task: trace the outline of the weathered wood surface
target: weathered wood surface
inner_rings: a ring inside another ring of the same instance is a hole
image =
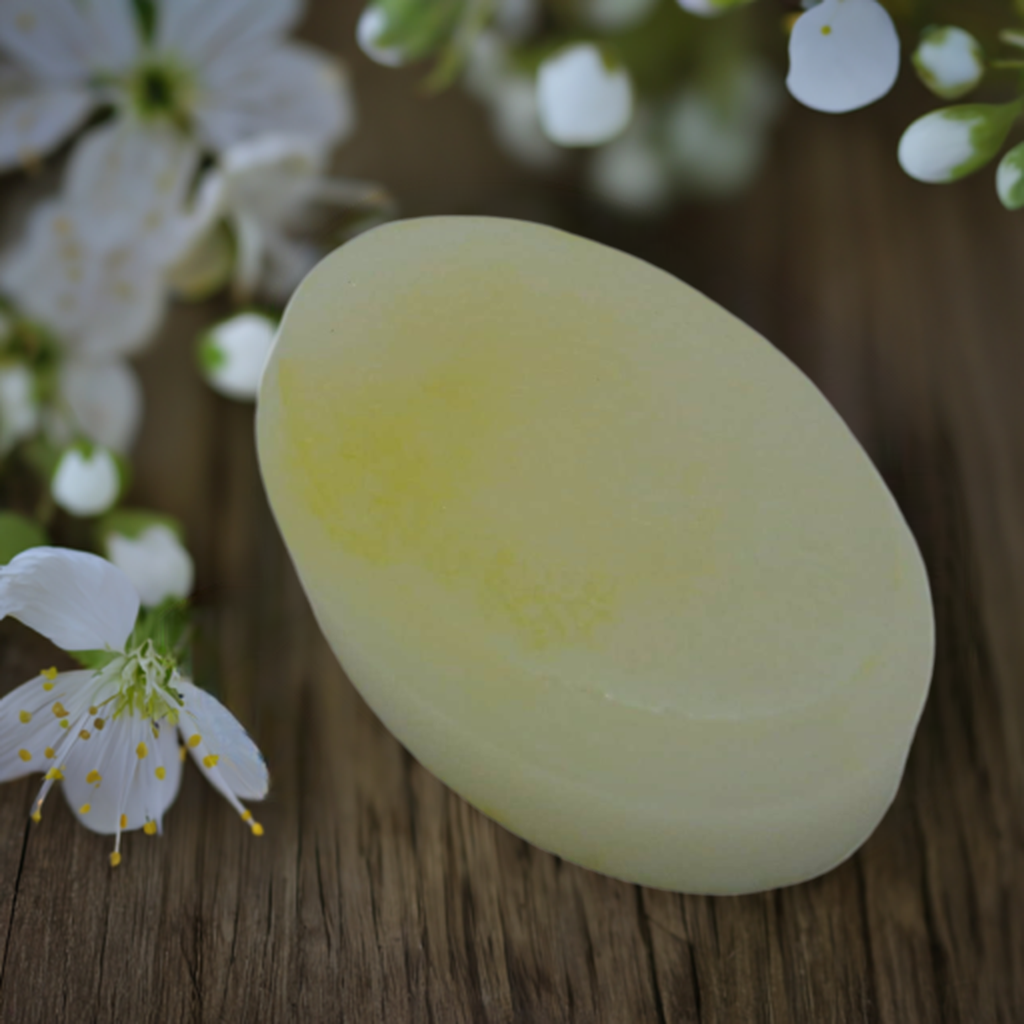
[[[0,1017],[1,1021],[284,1021],[663,1024],[1024,1022],[1024,418],[1020,390],[1024,374],[1024,242],[1019,221],[999,211],[989,177],[953,190],[927,190],[900,177],[892,158],[899,125],[866,113],[838,121],[803,113],[788,124],[764,181],[739,206],[689,213],[642,232],[595,216],[569,187],[530,191],[478,136],[483,122],[455,97],[416,109],[408,83],[359,65],[364,112],[363,141],[350,149],[349,168],[383,177],[419,211],[551,212],[567,225],[634,249],[686,277],[768,335],[818,382],[857,431],[887,478],[920,541],[933,581],[940,641],[934,686],[898,798],[877,832],[853,859],[822,879],[788,890],[730,900],[686,897],[632,887],[576,868],[525,844],[465,805],[403,752],[356,695],[318,634],[263,501],[252,445],[250,411],[204,392],[191,370],[191,338],[201,314],[181,312],[144,363],[150,414],[139,455],[138,497],[184,518],[201,565],[198,596],[222,693],[261,743],[273,770],[274,790],[260,813],[267,835],[254,840],[227,806],[190,770],[162,840],[132,834],[120,869],[107,868],[108,842],[79,828],[56,796],[39,827],[27,821],[35,781],[0,788]],[[0,628],[0,689],[5,692],[55,656],[20,626]],[[324,16],[317,38],[341,44],[345,27]]]

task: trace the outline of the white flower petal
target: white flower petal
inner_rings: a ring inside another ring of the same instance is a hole
[[[128,246],[154,264],[169,264],[179,254],[174,251],[179,221],[184,215],[185,197],[199,162],[200,152],[197,143],[164,121],[144,125],[131,118],[120,118],[90,131],[76,146],[68,166],[65,188],[66,200],[76,212],[76,220],[90,247],[105,252]]]
[[[269,134],[235,144],[224,152],[221,163],[225,192],[224,202],[231,210],[251,215],[265,223],[282,224],[295,214],[296,210],[310,199],[325,162],[323,149],[301,136],[278,134]]]
[[[121,650],[135,625],[139,608],[139,597],[128,578],[106,560],[96,555],[68,549],[40,547],[22,552],[0,570],[0,619],[11,615],[65,650]]]
[[[30,369],[23,363],[0,364],[0,458],[4,455],[18,442],[32,436],[38,429],[40,422],[40,412],[36,394],[35,378]]]
[[[279,232],[269,232],[261,276],[261,292],[270,301],[284,306],[303,279],[325,254],[323,248],[309,241],[290,238]]]
[[[96,67],[95,36],[89,20],[89,11],[72,0],[5,0],[0,6],[0,48],[11,56],[18,65],[36,77],[48,82],[65,83],[82,81]]]
[[[504,38],[516,41],[524,40],[539,29],[543,13],[541,0],[497,0],[494,12],[494,25]]]
[[[637,24],[650,15],[658,3],[658,0],[585,0],[582,9],[582,13],[589,26],[597,31],[612,33],[623,31]]]
[[[55,501],[61,508],[75,516],[87,517],[101,514],[111,508],[118,498],[121,488],[120,474],[116,461],[107,449],[97,446],[88,454],[76,447],[67,449],[60,458],[51,481],[51,493]]]
[[[310,47],[294,42],[274,48],[255,61],[249,53],[238,59],[220,60],[203,69],[203,91],[194,111],[201,134],[214,149],[222,150],[239,141],[266,133],[286,133],[305,137],[316,146],[328,148],[351,134],[355,126],[355,106],[346,75],[338,63]]]
[[[932,26],[923,31],[919,45],[913,56],[913,63],[923,83],[935,94],[945,99],[956,99],[971,91],[981,80],[985,72],[984,53],[975,37],[961,28],[950,26]]]
[[[203,772],[215,787],[225,795],[225,788],[235,797],[246,800],[262,800],[269,790],[269,776],[264,758],[255,744],[235,717],[211,695],[187,681],[182,681],[179,688],[185,703],[179,722],[179,728],[192,755]],[[211,755],[217,759],[215,766],[203,761]]]
[[[6,782],[36,772],[46,773],[56,765],[55,753],[65,738],[72,714],[76,721],[88,700],[88,682],[94,673],[83,670],[56,674],[53,679],[41,673],[4,697],[0,702],[0,782]],[[68,714],[54,714],[54,707]],[[62,726],[61,721],[68,721],[68,726]]]
[[[270,318],[257,313],[241,313],[213,327],[202,339],[200,357],[204,375],[210,385],[221,394],[239,400],[255,400],[261,377],[277,331],[277,323]]]
[[[95,833],[112,834],[140,829],[152,822],[158,832],[162,829],[162,818],[177,796],[182,775],[177,729],[165,721],[157,725],[132,714],[124,713],[114,718],[107,719],[102,730],[91,729],[89,740],[78,739],[65,759],[62,784],[66,801],[81,823]]]
[[[94,443],[124,454],[131,448],[141,422],[144,399],[137,375],[126,361],[118,359],[87,359],[71,356],[62,365],[58,385],[60,393],[69,415],[63,425],[64,431],[83,435]],[[68,443],[72,437],[64,436],[58,443]]]
[[[240,54],[258,62],[260,57],[294,26],[302,10],[301,0],[176,0],[159,5],[155,48],[178,54],[190,64],[201,67],[214,63],[228,54]]]
[[[906,173],[917,180],[928,183],[948,183],[969,175],[982,167],[997,154],[1024,104],[1024,100],[1004,105],[972,104],[936,110],[918,119],[908,127],[901,138],[898,149],[899,163]]]
[[[801,15],[793,27],[789,45],[790,66],[787,81],[788,90],[798,101],[815,110],[832,113],[841,113],[862,107],[874,102],[890,91],[898,76],[900,43],[891,15],[875,0],[825,0]]]
[[[17,295],[21,310],[58,334],[66,344],[94,355],[123,355],[142,348],[158,326],[166,304],[167,288],[162,269],[138,251],[125,246],[108,252],[92,250],[87,234],[80,228],[75,211],[57,201],[41,204],[31,216],[26,236],[9,252],[0,270],[0,284],[8,293]]]
[[[383,9],[377,4],[370,4],[362,12],[356,26],[356,41],[363,53],[376,63],[388,67],[397,67],[402,65],[406,58],[402,51],[396,47],[378,46],[376,40],[387,30],[386,15]]]
[[[621,133],[629,123],[633,108],[633,91],[630,77],[625,67],[610,67],[598,47],[587,42],[568,46],[546,59],[539,68],[537,80],[537,105],[541,124],[548,137],[561,146],[587,146],[603,144]]]
[[[0,67],[0,171],[23,165],[30,165],[53,150],[85,120],[95,106],[95,100],[86,89],[74,84],[52,84],[35,82]]]
[[[128,537],[117,532],[109,534],[106,540],[106,552],[108,559],[129,578],[141,597],[142,605],[155,608],[168,598],[186,598],[191,591],[194,581],[194,562],[175,532],[166,525],[156,524],[145,529],[136,537]]]

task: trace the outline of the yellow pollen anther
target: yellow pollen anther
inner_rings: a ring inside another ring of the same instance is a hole
[[[148,748],[144,742],[140,742],[136,749],[136,752],[139,759],[143,759],[147,756],[148,752]]]
[[[35,823],[39,823],[41,820],[41,812],[37,810],[31,814],[31,820]]]
[[[257,822],[252,824],[251,830],[253,835],[259,837],[264,835],[264,830],[262,825]]]
[[[143,830],[147,835],[152,836],[156,834],[157,830],[157,826],[155,822],[151,821],[143,825]]]
[[[105,722],[102,718],[96,718],[94,722],[94,727],[101,732],[104,727]]]
[[[52,767],[45,775],[45,780],[50,781],[61,781],[64,777],[60,768],[56,767]]]
[[[203,764],[207,769],[211,769],[216,766],[219,760],[219,756],[214,754],[210,754],[203,758]]]
[[[162,766],[155,768],[155,775],[158,780],[164,780],[166,773],[166,769]]]
[[[60,701],[59,701],[54,704],[52,710],[56,718],[65,718],[69,714]]]
[[[46,758],[51,759],[55,757],[55,752],[52,747],[47,747],[44,753]]]
[[[127,826],[128,820],[126,815],[122,814],[120,818],[120,827],[124,830]]]
[[[32,755],[28,750],[22,749],[19,752],[19,757],[25,762],[30,762]]]
[[[253,816],[251,810],[245,810],[241,816],[242,820],[247,823],[252,821]]]
[[[832,28],[828,25],[824,25],[821,29],[821,34],[824,36],[828,36],[832,34]]]
[[[52,682],[44,682],[43,685],[44,690],[48,692],[53,690],[55,684]]]
[[[80,731],[79,736],[82,740],[88,740],[92,734],[84,729]]]
[[[188,746],[193,749],[199,745],[202,741],[202,737],[198,734],[194,734],[188,741]]]
[[[109,859],[110,866],[114,868],[121,864],[121,853],[115,851],[110,854]]]
[[[179,746],[179,758],[181,762],[185,762],[187,752],[185,746]]]
[[[69,726],[69,722],[67,718],[60,720],[59,724],[62,729],[67,729]]]
[[[51,667],[41,671],[41,675],[47,679],[51,681],[55,679],[58,673],[57,667]]]
[[[98,708],[94,707],[90,707],[89,710],[89,714],[92,715],[96,715],[98,712]]]
[[[19,717],[20,721],[24,724],[30,723],[32,719],[32,714],[29,712],[24,710],[20,712]]]
[[[91,809],[91,805],[87,803],[80,808],[80,813],[84,815],[89,813]]]
[[[93,784],[101,781],[102,777],[97,770],[94,770],[89,772],[86,778],[87,784]]]

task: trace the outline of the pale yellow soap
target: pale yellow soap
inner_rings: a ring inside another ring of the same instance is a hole
[[[933,662],[933,620],[926,575],[915,542],[884,483],[843,422],[811,383],[766,341],[687,285],[635,258],[550,228],[510,220],[444,217],[400,222],[365,234],[320,262],[293,296],[263,380],[258,409],[259,455],[270,501],[321,627],[354,683],[380,718],[423,764],[479,809],[527,840],[577,863],[633,882],[688,892],[741,893],[800,882],[834,867],[868,838],[894,797],[927,692]]]

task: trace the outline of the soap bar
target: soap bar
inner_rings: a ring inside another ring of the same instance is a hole
[[[864,843],[894,798],[929,685],[935,644],[928,581],[915,541],[885,484],[844,423],[809,380],[764,339],[692,288],[634,257],[548,227],[502,219],[439,216],[382,226],[341,247],[316,266],[291,299],[261,384],[257,425],[260,465],[273,510],[323,633],[369,706],[418,760],[475,807],[527,841],[587,868],[636,883],[694,893],[736,894],[798,883],[831,869]]]

